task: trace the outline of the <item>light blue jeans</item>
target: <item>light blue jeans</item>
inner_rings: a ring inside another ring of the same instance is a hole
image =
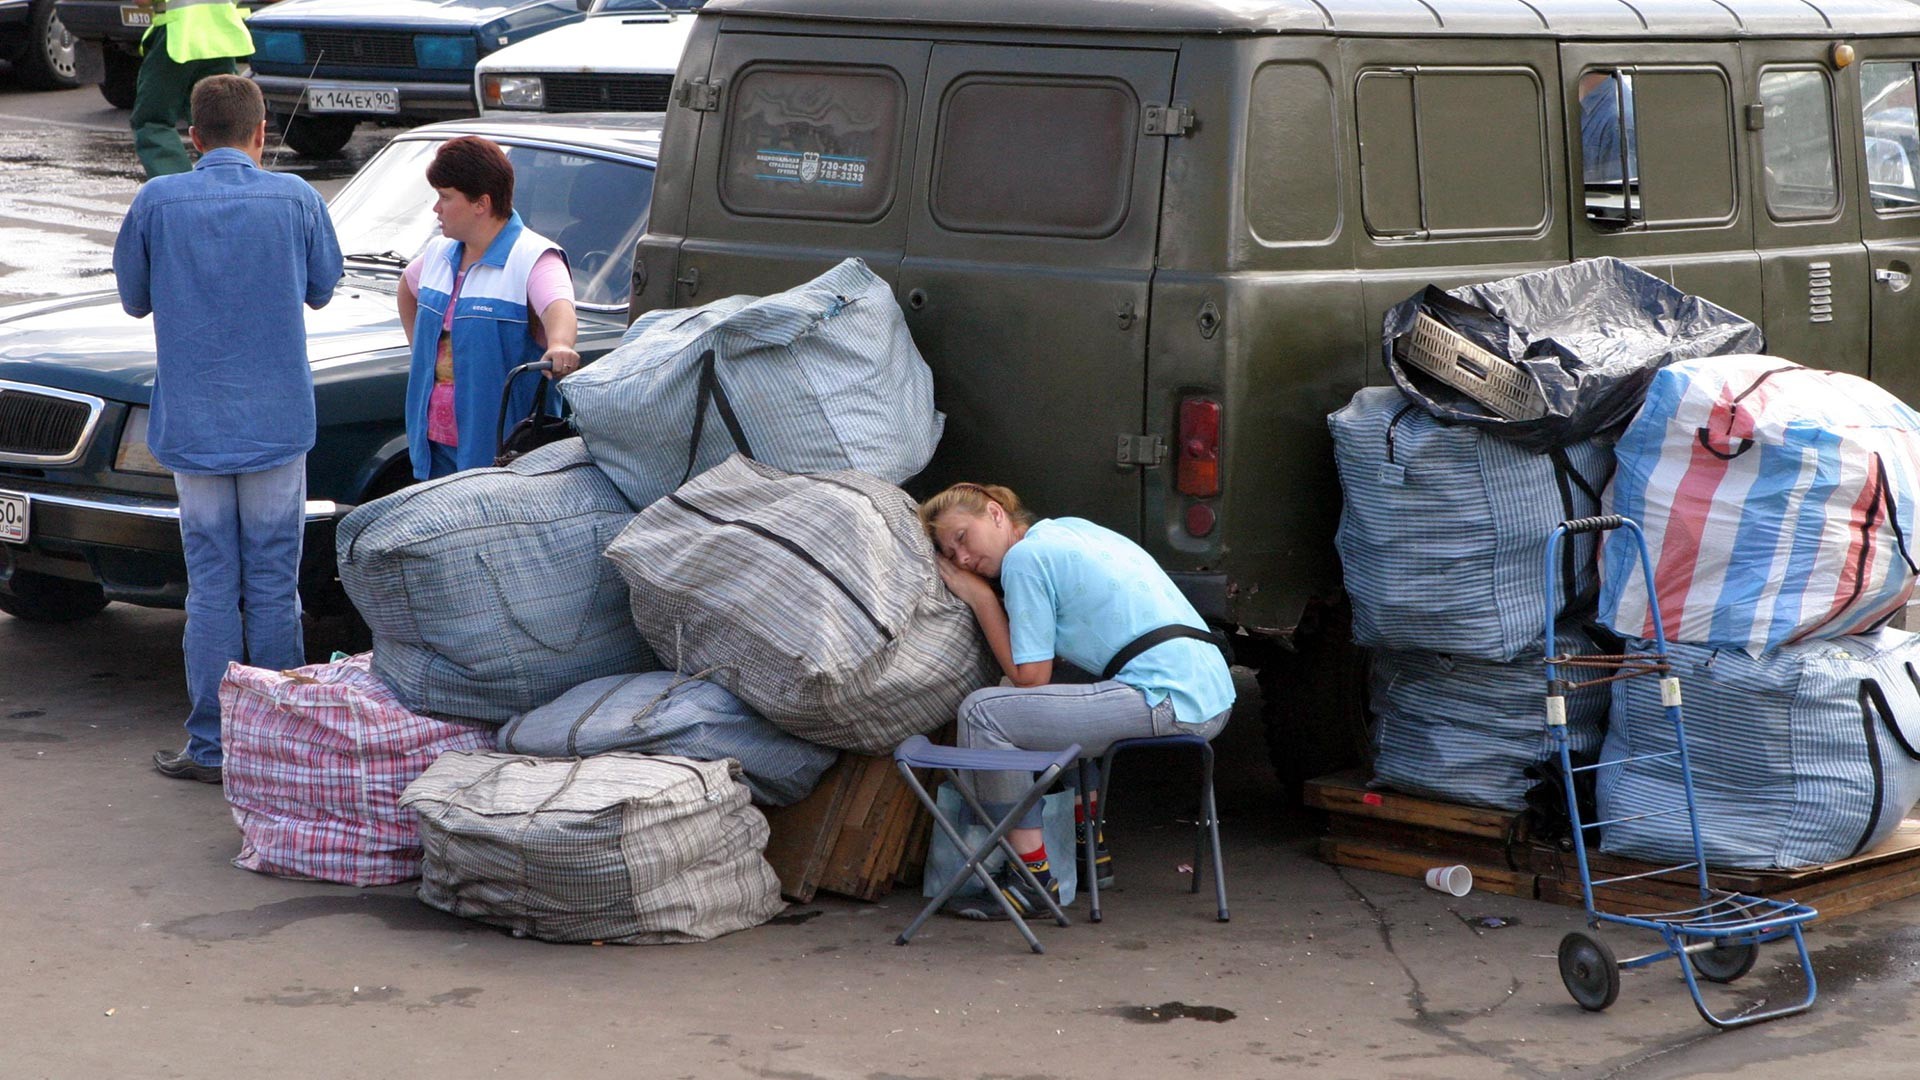
[[[1120,739],[1193,733],[1210,741],[1226,726],[1227,712],[1199,724],[1181,724],[1175,717],[1170,698],[1150,708],[1143,691],[1113,680],[1087,683],[1058,683],[1030,688],[996,687],[973,691],[959,707],[955,742],[958,747],[978,749],[1061,750],[1078,742],[1084,757],[1098,757]],[[975,793],[986,809],[998,817],[1012,809],[1035,781],[1032,773],[972,773]],[[1042,825],[1042,806],[1037,802],[1015,827],[1034,828]]]
[[[230,660],[267,668],[288,669],[306,663],[297,586],[303,539],[306,490],[305,456],[268,470],[234,475],[175,474],[182,537],[188,573],[187,621],[183,644],[191,709],[187,722],[189,756],[198,764],[216,766],[222,763],[219,687]]]

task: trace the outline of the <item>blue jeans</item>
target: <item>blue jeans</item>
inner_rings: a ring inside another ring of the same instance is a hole
[[[1059,683],[1029,688],[995,687],[974,691],[959,707],[955,746],[977,749],[1061,750],[1077,742],[1084,757],[1098,757],[1119,739],[1189,733],[1211,740],[1226,726],[1227,712],[1199,724],[1185,725],[1175,719],[1171,699],[1149,707],[1144,692],[1115,680],[1082,683]],[[1005,816],[1033,784],[1033,774],[1012,772],[971,773],[977,796],[992,815]],[[1034,828],[1042,824],[1042,806],[1037,802],[1015,827]]]
[[[452,474],[458,471],[455,454],[456,448],[439,442],[429,441],[430,457],[429,479],[435,479]]]
[[[303,539],[306,490],[305,455],[289,463],[262,471],[233,475],[175,474],[182,537],[188,572],[187,621],[183,643],[190,700],[187,754],[198,764],[216,766],[222,763],[219,687],[230,660],[278,670],[306,663],[297,586]]]

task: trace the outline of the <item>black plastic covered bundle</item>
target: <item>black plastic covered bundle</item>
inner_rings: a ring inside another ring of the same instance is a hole
[[[1445,292],[1431,286],[1391,309],[1384,318],[1383,337],[1386,365],[1403,394],[1445,422],[1478,425],[1535,453],[1567,447],[1628,421],[1639,408],[1655,371],[1675,361],[1703,356],[1765,352],[1762,332],[1755,324],[1702,298],[1686,294],[1660,279],[1614,258],[1599,258]],[[1520,365],[1541,387],[1546,414],[1531,420],[1510,420],[1394,356],[1394,346],[1423,312],[1479,345]]]

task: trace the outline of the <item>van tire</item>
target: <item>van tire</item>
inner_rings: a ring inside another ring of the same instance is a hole
[[[302,113],[289,117],[277,114],[271,117],[271,129],[280,135],[285,146],[304,157],[315,158],[329,158],[337,156],[353,136],[358,123],[357,118],[350,116],[315,116]]]
[[[1263,659],[1258,670],[1263,730],[1271,763],[1283,787],[1283,801],[1287,806],[1300,804],[1307,781],[1365,764],[1370,754],[1370,735],[1366,705],[1368,652],[1350,641],[1350,616],[1343,606],[1321,610],[1318,618],[1304,619],[1288,649],[1275,647]]]
[[[0,592],[0,611],[26,622],[49,624],[71,623],[93,616],[105,608],[108,602],[99,583],[70,580],[16,569],[9,581],[10,592]]]
[[[117,109],[130,110],[135,103],[137,95],[137,82],[141,61],[139,56],[108,45],[103,51],[104,77],[100,86],[101,94],[109,105]]]

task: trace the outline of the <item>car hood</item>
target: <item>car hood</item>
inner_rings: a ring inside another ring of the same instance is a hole
[[[471,0],[281,0],[249,17],[248,24],[266,28],[350,24],[352,28],[365,30],[399,26],[414,27],[443,24],[449,28],[465,29],[493,21],[542,0],[512,0],[496,3],[476,3]]]
[[[675,73],[696,17],[688,13],[669,20],[656,14],[606,14],[548,31],[485,56],[476,65],[480,73],[503,72]]]
[[[0,379],[37,384],[131,403],[148,403],[155,374],[152,319],[135,319],[123,313],[116,293],[106,292],[53,301],[39,301],[0,307]],[[306,311],[310,360],[315,364],[405,346],[392,291],[369,287],[349,277],[324,309]]]

